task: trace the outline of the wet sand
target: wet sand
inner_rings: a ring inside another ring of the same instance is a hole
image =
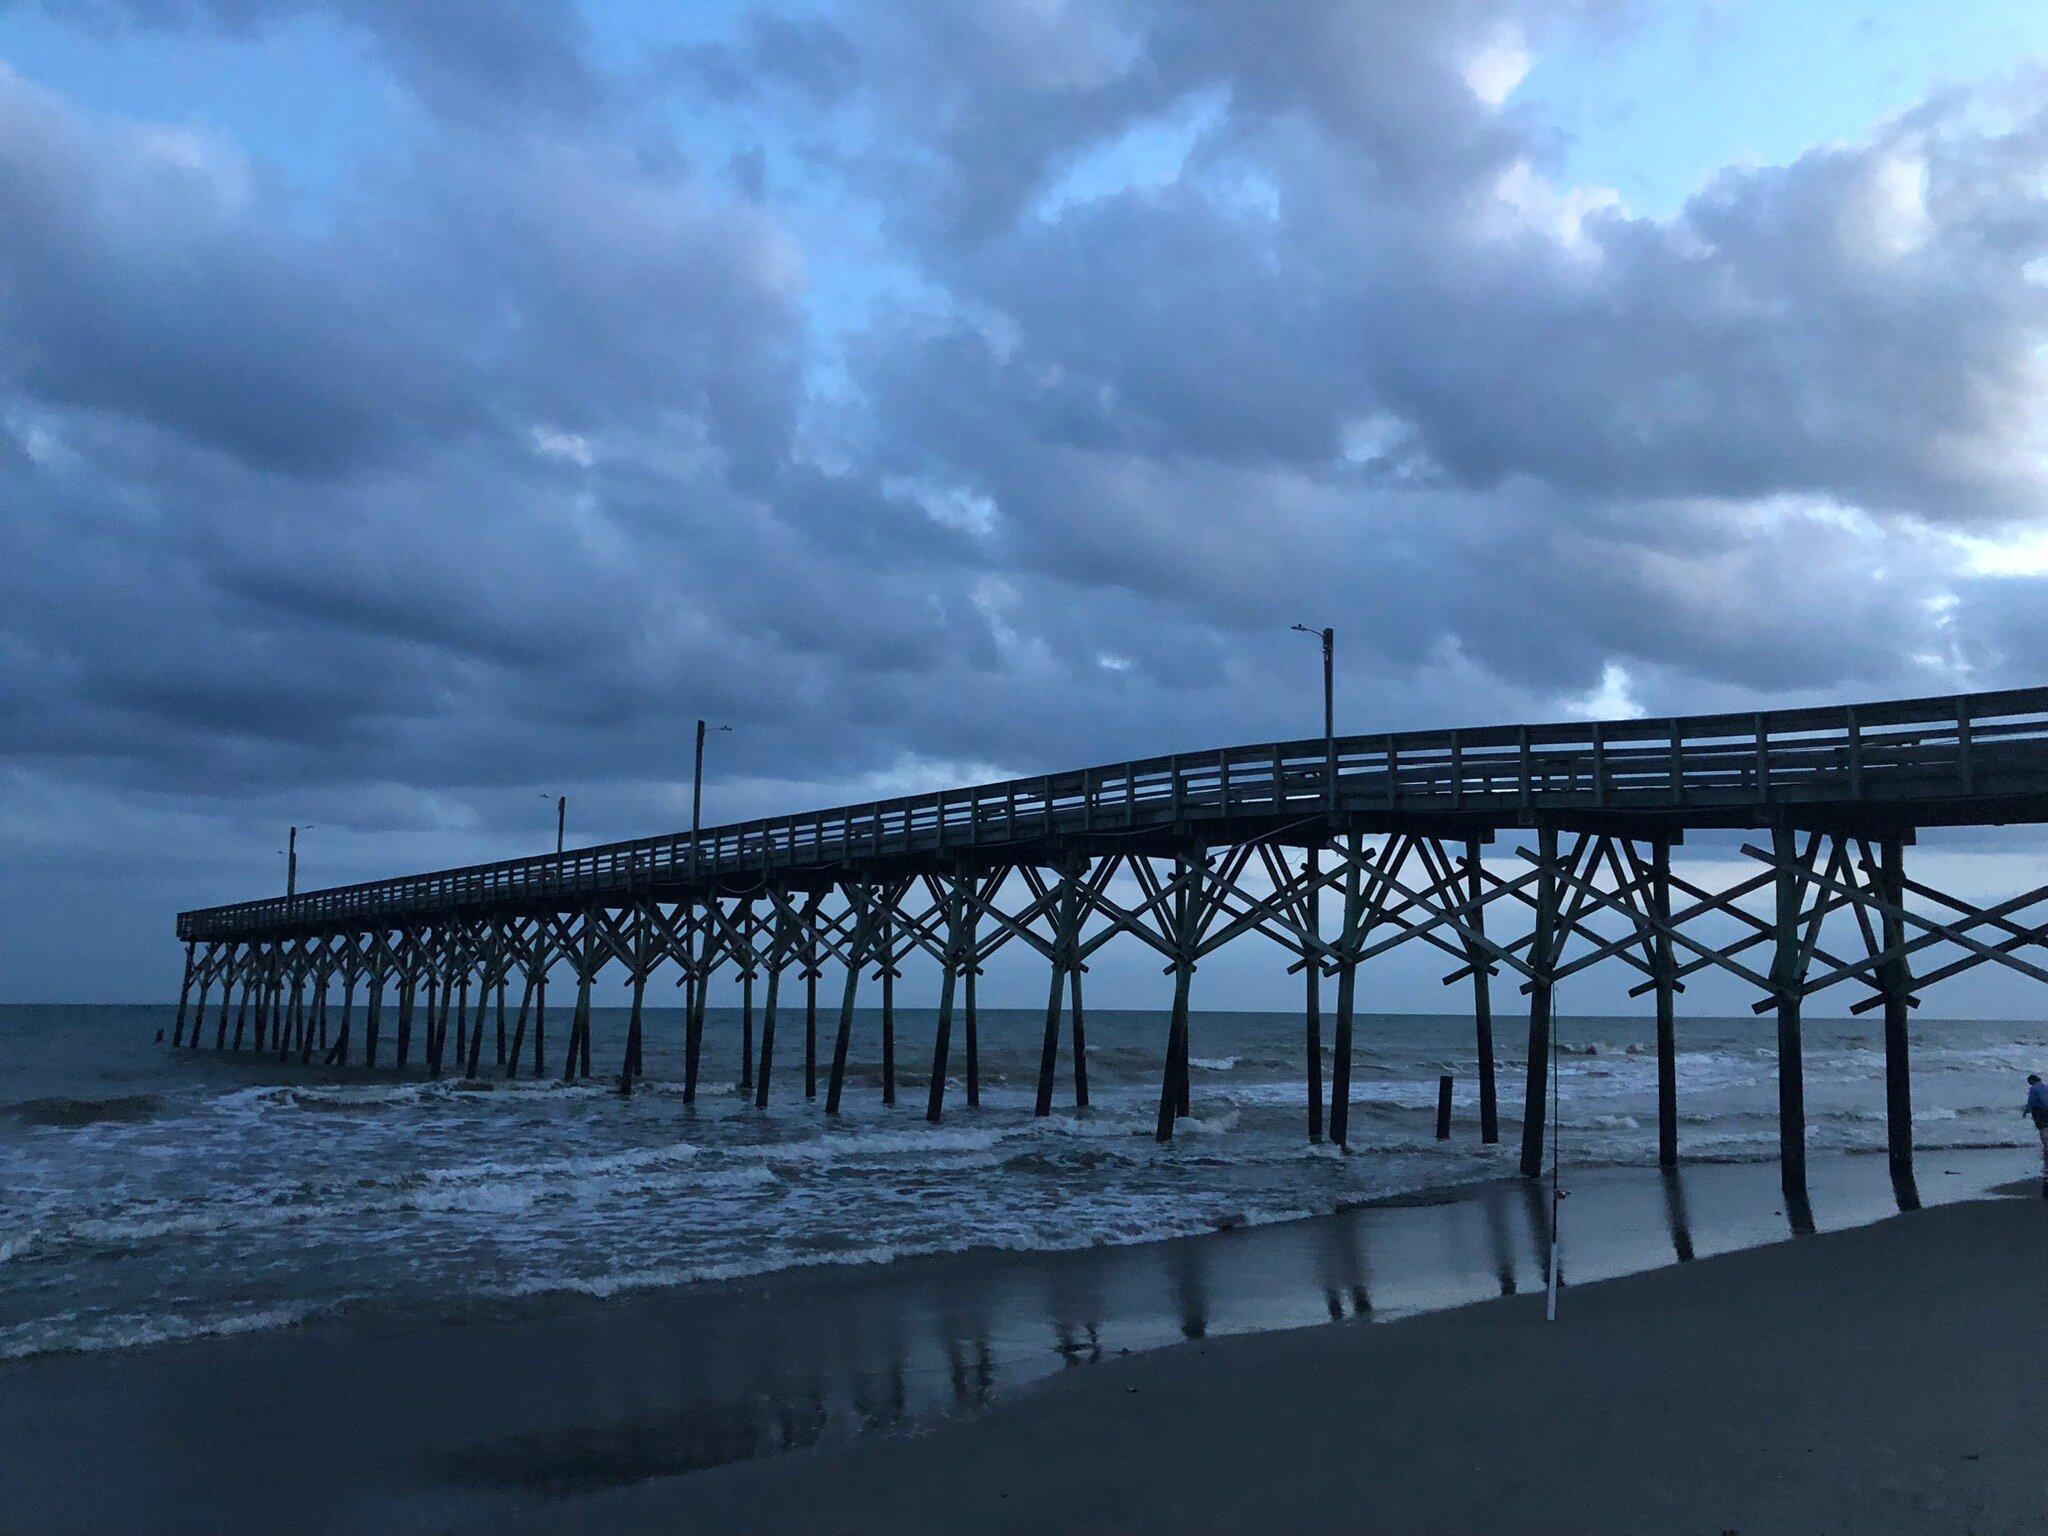
[[[1967,1532],[2048,1530],[2048,1202],[2014,1199],[1958,1205],[1568,1291],[1559,1321],[1547,1324],[1537,1295],[1376,1327],[1317,1328],[1206,1342],[1139,1356],[1061,1381],[1006,1409],[917,1438],[740,1465],[593,1498],[551,1528],[802,1531]]]
[[[1858,1232],[1833,1233],[1894,1211],[1882,1157],[1815,1159],[1814,1214],[1822,1236],[1786,1242],[1792,1231],[1770,1164],[1699,1164],[1672,1178],[1644,1169],[1581,1170],[1565,1207],[1567,1323],[1530,1327],[1543,1273],[1544,1194],[1517,1180],[1172,1242],[1027,1255],[987,1251],[682,1288],[499,1304],[451,1295],[443,1313],[358,1309],[279,1331],[0,1363],[0,1530],[407,1530],[1021,1527],[1639,1528],[1659,1509],[1701,1515],[1697,1528],[1769,1526],[1709,1516],[1711,1490],[1698,1483],[1725,1456],[1753,1456],[1745,1436],[1775,1417],[1826,1468],[1840,1436],[1824,1413],[1840,1381],[1860,1412],[1888,1396],[1900,1438],[1930,1420],[1932,1462],[1905,1456],[1884,1473],[1938,1500],[1899,1528],[1943,1528],[1961,1507],[1935,1472],[1975,1415],[2030,1426],[2033,1461],[2002,1459],[1991,1434],[1952,1473],[1968,1484],[2039,1466],[2045,1282],[2039,1202],[1936,1210]],[[1580,1518],[1532,1499],[1584,1481],[1555,1477],[1532,1449],[1603,1471],[1648,1464],[1655,1487],[1689,1487],[1696,1503],[1588,1504]],[[2028,1161],[2017,1151],[1923,1153],[1920,1185],[1930,1201],[1975,1194],[2015,1176]],[[1546,1415],[1580,1426],[1570,1444],[1528,1426]],[[1782,1521],[1783,1528],[1865,1528],[1870,1523]],[[1827,1326],[1860,1330],[1863,1356]],[[1463,1310],[1370,1327],[1359,1321]],[[1981,1380],[1974,1399],[1941,1383]]]

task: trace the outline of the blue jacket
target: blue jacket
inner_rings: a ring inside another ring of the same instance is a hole
[[[2048,1127],[2048,1083],[2035,1083],[2029,1085],[2026,1101],[2026,1112],[2030,1114],[2036,1126]]]

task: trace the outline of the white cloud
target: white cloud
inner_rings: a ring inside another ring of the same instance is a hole
[[[1492,40],[1466,63],[1463,73],[1466,82],[1475,97],[1487,107],[1497,109],[1504,104],[1527,75],[1533,63],[1533,56],[1520,29],[1505,25],[1497,31]]]
[[[1588,720],[1613,720],[1642,718],[1646,711],[1634,696],[1634,684],[1628,668],[1617,662],[1609,661],[1604,666],[1599,684],[1588,693],[1565,699],[1563,709],[1571,716]]]

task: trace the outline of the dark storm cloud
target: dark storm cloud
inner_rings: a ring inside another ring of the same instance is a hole
[[[49,8],[101,27],[206,27],[249,38],[316,10],[370,39],[419,98],[312,217],[262,161],[211,133],[98,117],[31,81],[0,71],[0,738],[11,768],[9,852],[148,835],[239,850],[212,863],[220,897],[270,859],[268,821],[323,822],[334,878],[526,847],[546,793],[573,792],[582,837],[677,824],[693,717],[731,722],[712,760],[720,817],[977,776],[1297,733],[1315,723],[1313,649],[1289,623],[1338,624],[1345,721],[1367,728],[1557,714],[1619,669],[1647,707],[1716,707],[2028,679],[2038,646],[2039,579],[1974,575],[1958,531],[1998,540],[2038,515],[2048,125],[2033,78],[1948,97],[1785,166],[1725,170],[1668,219],[1560,183],[1548,131],[1503,97],[1528,49],[1575,47],[1608,8],[1561,4],[866,4],[742,18],[728,36],[601,72],[571,7],[112,1]],[[677,123],[730,107],[777,131],[733,150],[737,198],[695,165]]]
[[[249,36],[286,21],[321,16],[360,32],[379,47],[395,71],[435,107],[464,116],[491,118],[537,110],[578,117],[596,108],[603,94],[602,81],[585,60],[586,29],[573,0],[318,0],[41,0],[46,10],[87,27],[209,28]]]

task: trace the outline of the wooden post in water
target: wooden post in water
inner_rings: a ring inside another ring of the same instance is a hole
[[[768,1107],[775,1040],[781,976],[795,943],[794,922],[778,906],[774,916],[767,961],[768,973],[760,1046],[760,1063],[756,1078],[756,1108],[764,1110]],[[805,919],[812,915],[807,907]]]
[[[1480,837],[1467,839],[1464,861],[1467,887],[1468,926],[1473,930],[1474,940],[1468,940],[1466,950],[1473,977],[1475,1020],[1475,1039],[1479,1088],[1481,1142],[1485,1145],[1496,1145],[1499,1139],[1495,1049],[1490,994],[1491,957],[1476,940],[1484,938],[1485,912]]]
[[[943,951],[941,987],[928,1092],[926,1119],[933,1124],[939,1123],[942,1116],[956,986],[961,964],[963,939],[962,888],[969,878],[957,871],[947,887],[945,947]]]
[[[1308,1134],[1311,1143],[1320,1143],[1324,1136],[1321,1005],[1322,958],[1317,945],[1320,939],[1320,849],[1312,842],[1305,852],[1305,873],[1309,884],[1305,905],[1309,943],[1305,946],[1303,958],[1306,1091]]]
[[[1348,1145],[1348,1113],[1350,1097],[1357,964],[1354,957],[1359,946],[1362,903],[1360,860],[1362,856],[1361,838],[1355,833],[1349,835],[1344,902],[1336,959],[1338,983],[1331,1074],[1331,1095],[1328,1119],[1328,1139],[1340,1148]]]
[[[1073,897],[1071,872],[1063,867],[1059,875],[1057,898],[1051,909],[1053,916],[1053,932],[1049,960],[1049,989],[1033,1113],[1039,1117],[1048,1116],[1051,1110],[1062,1004],[1065,991],[1064,971],[1067,963],[1066,937],[1068,929],[1068,913]]]
[[[1886,1109],[1888,1163],[1897,1201],[1904,1211],[1920,1206],[1914,1166],[1914,1137],[1910,1069],[1910,972],[1903,956],[1886,961],[1878,970],[1885,1019]],[[1895,951],[1905,943],[1905,926],[1901,911],[1905,898],[1902,837],[1894,831],[1881,839],[1876,882],[1884,905],[1880,925],[1881,951]]]
[[[188,941],[186,945],[182,982],[177,1006],[172,1044],[173,1048],[182,1047],[184,1038],[189,1000],[193,981],[195,945]]]
[[[544,963],[538,969],[534,985],[534,1031],[533,1052],[530,1076],[534,1079],[540,1078],[544,1072],[545,1050],[544,1045],[546,996],[548,966]],[[516,1071],[516,1055],[514,1065]]]
[[[1530,983],[1529,1026],[1520,1168],[1522,1176],[1533,1179],[1541,1175],[1547,1110],[1547,1082],[1551,1049],[1554,930],[1558,915],[1557,832],[1553,825],[1538,826],[1539,868],[1533,942],[1530,951],[1533,972]]]
[[[815,1099],[817,1090],[818,957],[814,937],[810,937],[804,967],[805,991],[805,1034],[804,1039],[805,1099]]]
[[[980,1103],[980,1086],[977,990],[977,979],[980,972],[977,954],[971,947],[963,978],[963,1001],[965,1088],[968,1108],[978,1108]]]
[[[640,946],[636,944],[635,964],[630,983],[630,1000],[628,1030],[622,1072],[627,1080],[640,1076],[643,1034],[644,1003],[647,972]]]
[[[737,1090],[743,1102],[753,1098],[754,1082],[753,1054],[754,1034],[754,985],[756,977],[755,962],[752,947],[752,930],[749,926],[749,953],[743,963],[740,977],[742,991],[740,1071]]]
[[[1800,919],[1803,894],[1794,831],[1782,820],[1772,827],[1772,846],[1775,864],[1775,950],[1771,977],[1776,990],[1781,1186],[1788,1203],[1788,1216],[1797,1228],[1807,1196],[1800,975]]]
[[[825,1110],[828,1115],[838,1115],[842,1095],[860,972],[867,960],[868,936],[872,925],[870,906],[863,901],[848,944],[844,990],[830,1069]]]
[[[509,1079],[516,1079],[519,1060],[523,1050],[535,987],[535,975],[530,963],[526,968],[521,1001],[515,1019],[509,1048],[503,1060],[504,1074]]]
[[[253,946],[247,946],[239,970],[240,992],[239,1004],[235,1012],[235,1022],[231,1047],[237,1053],[243,1049],[245,1032],[251,1010],[251,1004],[255,983],[256,958]],[[233,990],[232,980],[223,994],[223,1021],[227,1013],[229,993]]]
[[[1659,1164],[1666,1168],[1676,1167],[1678,1157],[1678,1131],[1675,1056],[1675,988],[1676,966],[1669,926],[1671,914],[1670,883],[1670,839],[1660,836],[1652,841],[1651,889],[1648,894],[1655,931],[1652,939],[1655,1010]]]
[[[225,1049],[227,1022],[235,982],[238,973],[232,944],[223,967],[221,980],[222,986],[219,1011],[216,1026],[215,1048],[217,1052]]]
[[[382,963],[374,961],[370,974],[370,989],[367,1003],[363,1065],[367,1068],[375,1068],[381,1019],[381,1008],[385,974]]]
[[[880,924],[881,967],[879,973],[882,989],[881,1028],[881,1049],[882,1103],[893,1108],[896,1100],[894,1005],[894,983],[896,975],[896,957],[894,923],[894,900],[890,898],[884,908]]]
[[[210,966],[201,972],[200,983],[192,1029],[192,1048],[196,1049],[199,1043],[200,1033],[205,1021],[206,1008],[212,977],[212,971]]]
[[[351,1040],[354,999],[359,976],[352,964],[344,974],[343,1010],[334,1046],[329,1058],[330,1065],[345,1065]]]
[[[694,935],[688,947],[692,960],[685,978],[684,1099],[686,1105],[694,1104],[698,1084],[712,942],[711,924],[717,896],[705,897],[705,913],[694,925]]]
[[[479,980],[477,1007],[469,1034],[468,1049],[464,1065],[465,1079],[475,1079],[478,1073],[485,1022],[489,1011],[493,992],[488,965]]]
[[[1453,1075],[1446,1073],[1439,1076],[1435,1137],[1440,1141],[1449,1139],[1452,1107]]]
[[[565,1080],[574,1080],[578,1074],[590,1021],[590,1004],[592,980],[586,943],[572,956],[577,979],[577,995],[573,1010],[565,1064]]]
[[[506,1003],[507,975],[501,974],[498,987],[495,1041],[496,1065],[501,1069],[505,1067],[507,1060]]]
[[[416,980],[409,962],[402,967],[399,985],[398,1012],[396,1031],[394,1068],[400,1075],[404,1072],[408,1060],[415,1003]]]
[[[1076,955],[1069,963],[1071,1022],[1071,1037],[1074,1062],[1075,1105],[1083,1111],[1089,1107],[1085,1025],[1082,985],[1083,966]]]
[[[1174,997],[1155,1136],[1161,1143],[1172,1138],[1175,1120],[1189,1113],[1190,1017],[1191,982],[1206,891],[1200,885],[1209,863],[1206,849],[1176,853],[1173,934]]]

